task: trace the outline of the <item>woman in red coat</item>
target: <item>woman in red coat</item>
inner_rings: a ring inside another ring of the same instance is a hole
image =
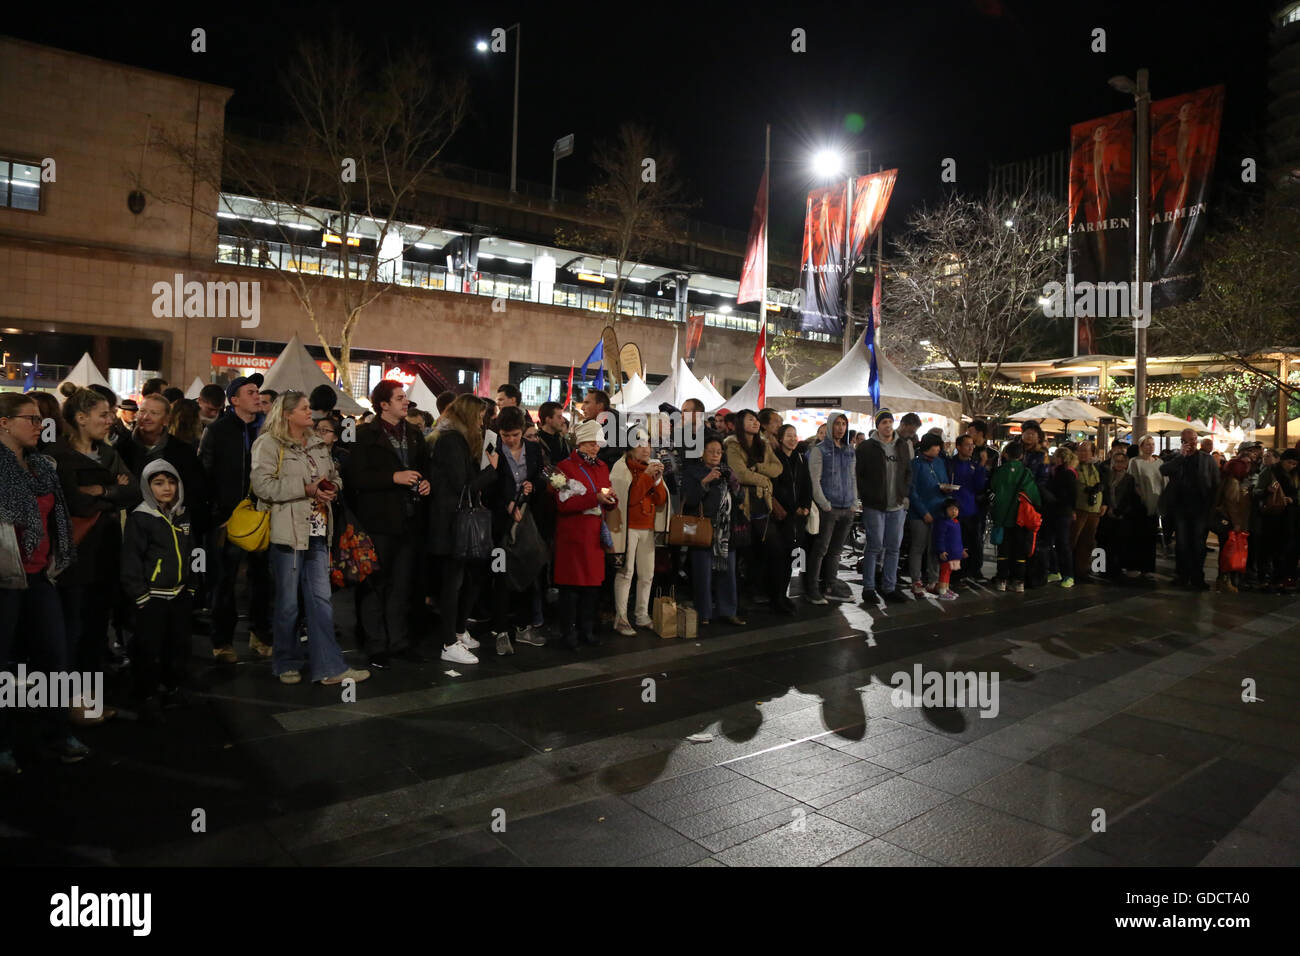
[[[587,421],[576,428],[576,449],[569,458],[559,463],[550,487],[557,500],[554,580],[561,593],[561,609],[565,643],[571,649],[577,649],[580,640],[593,645],[600,643],[595,633],[598,594],[605,577],[605,554],[602,542],[603,510],[613,509],[618,502],[611,489],[608,467],[597,458],[602,430],[599,422]]]

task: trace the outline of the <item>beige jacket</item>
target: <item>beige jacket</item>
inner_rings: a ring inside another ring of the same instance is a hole
[[[766,503],[770,512],[772,506],[772,480],[782,474],[783,468],[772,446],[764,441],[764,458],[753,469],[749,468],[744,450],[736,436],[732,435],[725,440],[724,445],[728,466],[737,475],[743,490],[745,486],[753,487],[758,497]],[[747,493],[742,496],[742,509],[746,517],[750,517],[750,497]]]
[[[342,481],[325,442],[314,431],[308,433],[307,446],[283,445],[269,434],[260,435],[253,444],[250,483],[251,492],[258,498],[259,508],[270,512],[270,539],[272,544],[288,545],[295,550],[307,550],[310,546],[310,516],[314,507],[314,501],[306,495],[305,486],[312,481],[308,452],[314,459],[322,477],[328,478],[342,491]],[[327,547],[333,541],[332,508],[327,513]]]

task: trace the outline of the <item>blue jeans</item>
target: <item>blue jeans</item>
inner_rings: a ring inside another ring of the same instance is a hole
[[[864,509],[862,518],[866,535],[863,584],[863,590],[875,590],[876,568],[883,552],[884,565],[881,577],[881,593],[892,593],[897,587],[897,571],[902,537],[907,513],[905,507],[889,511],[869,509]]]
[[[272,671],[277,676],[288,671],[301,671],[307,662],[313,681],[334,677],[347,670],[348,666],[334,636],[329,571],[330,556],[325,537],[312,537],[308,551],[296,551],[286,545],[272,544],[269,553],[274,590]],[[298,595],[300,588],[307,624],[308,638],[306,656],[297,635]]]
[[[727,561],[728,565],[725,571],[712,570],[712,548],[690,548],[690,556],[695,607],[700,621],[711,620],[716,616],[728,618],[737,614],[736,555],[734,550],[728,550]],[[714,590],[716,586],[716,603]]]

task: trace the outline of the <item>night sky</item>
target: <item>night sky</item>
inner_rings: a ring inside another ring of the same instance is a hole
[[[693,216],[744,232],[761,170],[763,123],[772,123],[774,240],[798,244],[804,193],[815,184],[807,163],[812,150],[828,142],[875,151],[874,160],[901,169],[885,231],[898,230],[915,204],[941,197],[940,164],[945,156],[958,160],[958,188],[975,192],[986,188],[986,163],[1029,158],[1066,147],[1069,124],[1132,106],[1132,98],[1109,89],[1107,78],[1148,66],[1155,99],[1220,82],[1228,86],[1218,175],[1231,176],[1244,155],[1261,156],[1269,15],[1283,3],[1121,3],[983,0],[917,3],[665,4],[616,3],[522,4],[213,4],[178,13],[176,6],[131,6],[130,15],[91,7],[71,18],[59,5],[28,5],[3,28],[19,38],[233,87],[228,115],[273,122],[280,113],[277,74],[299,33],[326,30],[335,19],[378,53],[415,41],[471,82],[471,116],[446,153],[448,160],[508,175],[514,56],[475,53],[474,41],[523,17],[519,177],[549,184],[552,141],[575,132],[578,152],[560,163],[560,187],[582,191],[590,180],[589,146],[627,118],[647,123],[678,153],[689,195],[701,201]],[[190,53],[190,30],[199,25],[208,31],[208,53]],[[1090,52],[1091,30],[1107,30],[1107,53]],[[807,53],[791,53],[791,30],[807,30]],[[843,124],[850,113],[864,118],[863,132],[850,135]]]

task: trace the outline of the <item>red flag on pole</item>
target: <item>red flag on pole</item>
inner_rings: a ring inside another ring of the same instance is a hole
[[[765,278],[767,258],[767,175],[766,168],[761,179],[752,217],[745,260],[737,296],[737,304],[753,301],[763,301],[765,297]]]
[[[564,408],[566,412],[569,410],[573,392],[574,364],[571,362],[570,372],[568,378],[568,385],[567,392],[564,404]]]
[[[766,335],[766,319],[764,315],[760,320],[758,339],[753,358],[754,364],[758,371],[758,406],[760,410],[766,405],[765,375],[766,369],[765,351]]]

